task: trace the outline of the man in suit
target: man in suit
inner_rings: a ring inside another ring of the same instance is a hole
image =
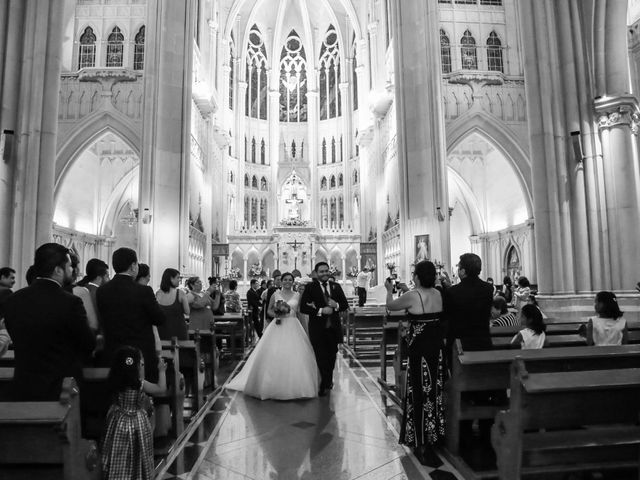
[[[136,252],[128,248],[119,248],[112,255],[112,265],[115,275],[109,282],[99,288],[96,295],[99,314],[105,338],[104,361],[109,363],[118,348],[127,345],[139,348],[142,352],[145,362],[145,379],[152,383],[156,383],[158,379],[158,361],[155,348],[155,342],[152,325],[164,325],[165,317],[151,289],[135,282],[138,271],[138,262]]]
[[[250,289],[248,290],[246,296],[249,309],[250,307],[252,322],[255,330],[259,337],[262,337],[263,329],[262,322],[260,316],[261,300],[258,288],[258,279],[252,279],[250,283]]]
[[[265,300],[266,301],[262,304],[266,307],[262,310],[264,310],[265,318],[265,324],[270,322],[273,318],[269,316],[267,312],[269,304],[271,297],[275,292],[281,288],[281,272],[277,269],[273,271],[273,286],[268,288]]]
[[[477,350],[488,350],[492,348],[489,326],[493,294],[493,287],[479,278],[482,266],[480,256],[470,253],[461,255],[457,266],[460,283],[445,290],[443,301],[443,315],[448,324],[447,346],[450,353],[455,339],[460,339],[464,350],[470,351]]]
[[[58,401],[64,377],[73,377],[81,385],[83,363],[89,358],[95,347],[95,338],[88,325],[86,313],[81,299],[62,289],[72,281],[71,259],[67,247],[54,243],[46,243],[35,251],[34,267],[37,277],[31,285],[18,291],[9,297],[5,304],[5,321],[15,349],[14,398],[19,401]]]
[[[314,269],[317,275],[317,281],[313,281],[305,289],[301,301],[301,312],[309,316],[309,334],[321,375],[320,396],[326,395],[326,390],[333,388],[333,373],[339,343],[342,343],[343,335],[339,312],[348,310],[349,306],[341,286],[337,283],[329,282],[329,265],[325,262],[319,262]]]

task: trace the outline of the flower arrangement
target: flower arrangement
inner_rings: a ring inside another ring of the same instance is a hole
[[[242,276],[241,272],[239,267],[231,267],[228,272],[227,278],[230,279],[240,279]]]
[[[341,271],[333,264],[331,264],[329,268],[329,272],[331,276],[335,277],[339,277],[341,275]]]
[[[358,270],[356,266],[352,266],[350,271],[347,273],[347,277],[355,279],[358,275],[359,274]]]
[[[260,262],[259,262],[252,265],[249,270],[249,275],[252,277],[264,277],[267,275],[266,274]]]
[[[290,313],[291,309],[290,305],[286,301],[279,299],[281,300],[277,300],[274,306],[274,312],[276,316],[275,324],[280,325],[281,321],[281,317],[286,315]]]
[[[296,218],[290,218],[288,219],[284,219],[280,221],[280,225],[283,226],[299,226],[303,227],[308,226],[309,222],[309,221]]]

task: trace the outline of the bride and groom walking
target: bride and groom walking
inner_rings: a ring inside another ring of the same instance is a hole
[[[329,265],[325,262],[320,262],[314,267],[318,278],[307,285],[302,296],[293,290],[294,276],[289,273],[282,274],[282,290],[278,291],[272,296],[268,307],[270,315],[276,313],[274,309],[279,301],[289,305],[289,312],[278,317],[281,323],[273,321],[267,325],[262,337],[242,369],[225,388],[237,390],[257,398],[283,400],[324,396],[327,390],[333,388],[333,373],[338,348],[338,344],[342,342],[342,329],[339,313],[348,309],[348,302],[340,285],[329,281]],[[309,315],[309,334],[308,337],[298,318],[299,313]]]

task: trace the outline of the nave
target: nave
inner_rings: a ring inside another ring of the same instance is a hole
[[[422,466],[406,447],[397,443],[401,411],[381,389],[369,370],[343,350],[338,356],[334,377],[334,388],[328,396],[314,399],[293,401],[261,401],[238,392],[223,390],[210,397],[202,413],[194,421],[189,435],[168,458],[170,462],[158,471],[158,479],[230,480],[253,479],[356,480],[427,479],[450,480],[463,478],[444,458],[442,467],[435,469]],[[242,367],[242,362],[235,367],[234,373]]]

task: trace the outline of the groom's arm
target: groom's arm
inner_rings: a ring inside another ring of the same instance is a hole
[[[345,311],[349,309],[349,305],[343,290],[341,286],[340,285],[336,283],[335,286],[336,286],[337,300],[339,307],[338,311]]]
[[[319,308],[315,307],[311,293],[311,288],[309,285],[304,291],[300,303],[300,310],[301,312],[310,316],[317,316],[318,314]]]

